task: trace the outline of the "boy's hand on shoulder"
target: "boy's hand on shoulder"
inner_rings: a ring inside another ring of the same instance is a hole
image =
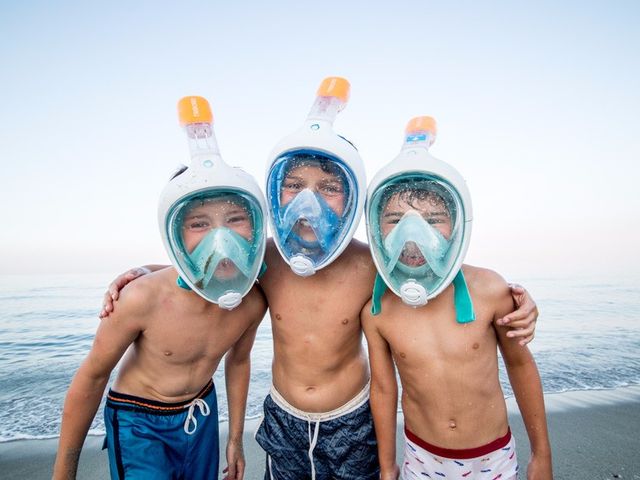
[[[517,310],[514,311],[496,320],[497,325],[510,327],[512,329],[507,334],[508,337],[518,339],[520,345],[524,346],[533,340],[535,333],[536,324],[539,313],[535,302],[526,289],[519,285],[515,284],[509,284],[510,292]]]
[[[520,344],[520,346],[525,346],[533,340],[538,316],[538,309],[530,294],[521,285],[509,284],[497,273],[488,269],[466,266],[465,274],[472,278],[477,287],[490,296],[492,302],[498,306],[494,320],[496,326],[508,328],[507,337]]]
[[[114,309],[114,302],[117,301],[120,295],[120,291],[128,284],[134,280],[144,275],[151,273],[150,269],[143,267],[138,267],[129,270],[119,275],[109,284],[108,288],[103,297],[103,304],[102,309],[99,315],[100,318],[106,318]]]
[[[141,314],[146,313],[149,309],[157,300],[159,290],[158,283],[151,281],[151,277],[146,277],[127,285],[119,292],[119,304],[118,311],[112,313],[110,316],[119,315],[125,312],[127,315],[136,314]]]

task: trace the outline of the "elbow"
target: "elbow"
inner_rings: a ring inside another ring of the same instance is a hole
[[[250,369],[250,355],[239,355],[229,353],[225,359],[225,371],[237,369],[242,369],[246,368]]]

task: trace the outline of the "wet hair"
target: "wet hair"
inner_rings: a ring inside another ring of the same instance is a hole
[[[294,159],[288,163],[286,170],[283,173],[283,178],[286,178],[293,169],[301,167],[315,167],[320,168],[323,172],[338,177],[346,186],[346,181],[342,169],[333,161],[325,156],[312,153],[299,153],[294,155]]]
[[[206,193],[194,197],[190,199],[183,209],[184,213],[189,212],[193,209],[204,205],[209,202],[227,202],[232,203],[246,211],[253,223],[253,217],[252,210],[248,201],[242,196],[232,192],[221,192],[213,195]]]
[[[238,195],[234,192],[223,192],[212,194],[206,192],[195,196],[189,200],[187,204],[182,209],[183,212],[189,212],[195,207],[204,205],[208,201],[219,201],[224,200],[226,196],[228,201],[234,203],[245,210],[249,215],[253,224],[253,215],[251,207],[248,201],[240,195]],[[189,167],[185,165],[179,165],[176,170],[172,175],[169,181],[170,182],[184,173]]]
[[[421,178],[409,178],[390,186],[386,188],[379,203],[379,214],[381,214],[391,198],[397,195],[401,200],[413,208],[417,208],[416,203],[427,200],[434,203],[442,203],[444,206],[449,217],[455,222],[455,202],[451,194],[441,185],[434,181]]]

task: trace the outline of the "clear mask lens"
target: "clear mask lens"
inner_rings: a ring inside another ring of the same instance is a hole
[[[461,249],[462,233],[462,226],[464,219],[462,203],[458,194],[446,181],[420,173],[412,174],[408,173],[394,178],[381,185],[372,195],[368,207],[369,226],[372,239],[371,248],[381,275],[389,286],[399,295],[403,287],[409,284],[422,286],[427,293],[437,291],[456,263]]]
[[[169,213],[167,224],[171,249],[175,256],[179,273],[189,286],[214,303],[225,294],[235,293],[243,296],[248,292],[255,281],[261,265],[264,252],[263,235],[263,218],[258,202],[248,194],[226,190],[218,191],[195,194],[175,205]]]
[[[418,275],[426,273],[427,268],[432,270],[438,276],[443,278],[446,274],[446,256],[450,244],[440,231],[434,228],[415,211],[411,210],[404,215],[400,221],[387,236],[384,240],[385,253],[388,259],[386,269],[391,272],[396,268],[400,268],[404,273],[414,273]]]

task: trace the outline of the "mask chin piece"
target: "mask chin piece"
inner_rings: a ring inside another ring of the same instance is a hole
[[[290,266],[293,272],[298,275],[303,277],[307,277],[313,275],[316,271],[313,263],[310,259],[305,256],[301,255],[296,255],[290,259]]]
[[[427,293],[425,288],[417,282],[410,280],[402,285],[400,289],[401,297],[404,303],[410,306],[415,307],[424,306],[427,302]]]
[[[242,300],[242,295],[236,292],[229,292],[219,297],[218,302],[219,307],[228,310],[232,310],[240,304]]]

